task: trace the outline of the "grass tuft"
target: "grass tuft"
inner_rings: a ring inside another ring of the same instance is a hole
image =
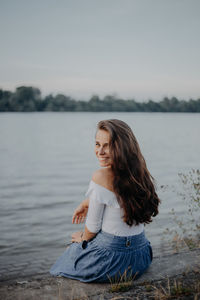
[[[184,286],[181,282],[174,280],[172,284],[168,278],[167,282],[166,287],[164,287],[161,285],[158,287],[152,285],[152,287],[155,291],[154,294],[154,298],[155,300],[159,300],[178,299],[187,296],[189,296],[194,295],[194,299],[198,299],[198,296],[200,296],[200,281],[197,282],[189,287],[188,286]]]
[[[113,278],[111,278],[108,276],[111,286],[110,287],[110,292],[114,293],[115,292],[125,292],[131,289],[132,285],[133,285],[133,281],[135,278],[137,274],[137,273],[133,275],[132,276],[132,272],[128,270],[124,270],[126,271],[121,275],[122,274],[117,275]]]

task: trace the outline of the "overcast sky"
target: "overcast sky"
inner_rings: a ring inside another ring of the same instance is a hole
[[[17,86],[28,85],[40,88],[43,95],[51,93],[63,93],[78,99],[88,99],[91,95],[96,94],[103,96],[107,94],[116,94],[124,98],[134,98],[140,101],[150,99],[159,100],[165,96],[175,96],[183,99],[200,98],[200,0],[46,0],[0,0],[0,88],[14,90]]]

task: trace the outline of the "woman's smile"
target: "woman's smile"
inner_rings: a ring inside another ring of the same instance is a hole
[[[109,158],[109,157],[98,157],[100,164],[101,162],[105,162],[110,159]]]

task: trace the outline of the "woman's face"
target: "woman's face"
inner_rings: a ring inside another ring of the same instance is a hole
[[[99,161],[101,167],[107,167],[111,165],[111,160],[109,148],[110,136],[109,132],[108,132],[104,130],[98,130],[96,134],[95,149],[95,153]]]

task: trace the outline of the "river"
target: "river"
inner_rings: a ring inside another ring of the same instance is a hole
[[[187,208],[176,191],[180,186],[179,173],[187,173],[193,168],[200,168],[200,114],[180,113],[97,113],[73,113],[69,112],[57,113],[48,112],[46,113],[0,113],[0,279],[47,272],[49,267],[62,252],[65,246],[70,240],[70,236],[73,231],[83,229],[83,225],[71,225],[71,217],[74,209],[84,197],[92,174],[99,166],[94,154],[94,138],[96,125],[99,120],[113,118],[121,119],[130,125],[139,143],[149,169],[157,183],[157,190],[162,202],[159,214],[150,225],[146,226],[146,233],[154,247],[159,247],[162,243],[163,231],[168,227],[172,229],[173,225],[170,212],[173,207],[178,214],[183,216],[187,214]]]

